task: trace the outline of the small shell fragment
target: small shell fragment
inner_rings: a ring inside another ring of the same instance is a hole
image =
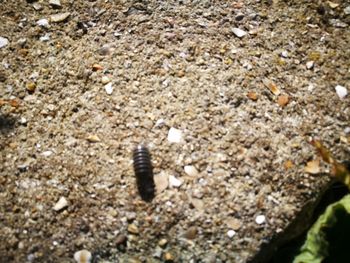
[[[59,211],[63,209],[68,206],[68,202],[65,197],[61,197],[58,202],[57,202],[53,208],[53,210],[58,211]]]
[[[266,221],[266,217],[263,215],[258,215],[255,220],[256,223],[260,225],[264,223]]]
[[[174,176],[170,175],[169,178],[169,185],[172,187],[177,188],[181,186],[182,185],[182,181],[181,181]]]
[[[198,175],[198,171],[197,170],[194,166],[190,165],[188,165],[184,167],[184,170],[186,174],[192,177],[194,177]]]
[[[180,143],[182,140],[182,131],[178,129],[172,127],[172,129],[171,127],[168,133],[168,141],[171,143]]]
[[[241,38],[247,34],[247,32],[238,28],[233,28],[232,31],[235,35],[236,36],[239,38]]]
[[[337,94],[340,99],[342,99],[346,97],[348,93],[347,89],[343,86],[339,85],[338,84],[335,88]]]
[[[57,23],[62,22],[66,20],[70,15],[70,13],[68,12],[64,12],[66,13],[60,13],[51,15],[50,20],[52,21],[50,22]]]
[[[236,232],[233,230],[229,230],[227,233],[228,237],[231,238],[236,235]]]
[[[110,95],[113,93],[113,88],[112,83],[109,83],[104,86],[104,87],[107,94]]]
[[[90,252],[87,250],[82,250],[75,252],[74,257],[74,258],[77,263],[90,263],[92,258],[91,252]]]
[[[306,64],[306,68],[308,69],[312,69],[314,66],[314,61],[308,61]]]
[[[275,83],[267,79],[264,79],[263,82],[266,87],[275,95],[277,96],[281,93],[280,90]]]
[[[167,173],[163,172],[154,175],[154,181],[157,193],[161,193],[162,192],[168,187],[169,183],[169,177]]]

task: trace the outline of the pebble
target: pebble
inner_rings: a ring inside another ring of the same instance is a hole
[[[338,84],[335,88],[337,94],[340,99],[342,99],[346,97],[348,93],[347,89],[343,86],[339,85]]]
[[[170,175],[169,178],[169,186],[172,187],[177,188],[181,186],[182,185],[182,181],[181,181],[174,176]]]
[[[107,76],[103,76],[101,79],[102,84],[106,84],[110,82],[110,78]]]
[[[281,54],[282,57],[284,58],[288,58],[288,52],[286,51],[282,51]]]
[[[60,1],[61,0],[49,0],[49,4],[54,8],[61,8],[62,7]]]
[[[314,66],[314,61],[308,61],[306,64],[306,68],[308,69],[312,69]]]
[[[50,40],[50,34],[48,33],[38,39],[41,41],[42,42],[46,42]]]
[[[27,91],[31,94],[34,93],[34,92],[36,88],[36,84],[33,82],[29,82],[26,87]]]
[[[2,48],[6,46],[6,44],[7,46],[9,42],[7,38],[3,37],[0,36],[0,48]]]
[[[100,142],[101,141],[99,137],[96,135],[89,135],[86,139],[90,142],[95,143],[96,142]]]
[[[161,126],[165,125],[165,120],[164,119],[160,119],[156,121],[155,127],[163,127]]]
[[[348,15],[350,15],[350,6],[348,6],[344,9],[344,13]]]
[[[77,263],[90,263],[92,258],[92,253],[87,250],[81,250],[74,253],[74,258]]]
[[[247,32],[238,28],[233,28],[232,31],[238,38],[240,38],[244,37],[247,33]]]
[[[230,228],[236,231],[241,227],[242,223],[239,219],[235,218],[228,218],[226,221],[226,225]]]
[[[159,247],[163,248],[166,247],[166,246],[168,242],[168,240],[166,239],[161,239],[158,243]]]
[[[107,94],[110,95],[113,93],[113,88],[112,83],[109,83],[104,86],[104,87]]]
[[[243,13],[239,13],[235,16],[235,20],[238,21],[239,21],[243,20],[244,16],[244,14]]]
[[[50,18],[51,22],[57,23],[65,21],[70,15],[70,13],[68,12],[64,12],[66,13],[60,13],[52,15],[51,16]]]
[[[41,153],[42,156],[47,157],[51,156],[53,153],[52,151],[45,151]]]
[[[182,131],[178,129],[172,127],[172,129],[171,127],[168,133],[168,137],[167,138],[170,143],[180,143],[182,140]]]
[[[58,202],[57,202],[53,208],[53,210],[58,211],[59,211],[67,207],[68,206],[68,202],[65,197],[61,197]]]
[[[184,168],[185,173],[190,176],[194,177],[198,175],[199,174],[197,170],[194,166],[190,165],[186,166]]]
[[[129,233],[134,234],[139,234],[139,230],[137,226],[134,224],[129,224],[128,227],[128,229],[127,229]]]
[[[263,215],[259,215],[255,218],[255,222],[260,225],[264,223],[266,221],[266,217]]]
[[[40,3],[36,2],[34,3],[33,4],[33,8],[37,11],[39,11],[43,9],[42,5]]]
[[[228,237],[231,238],[236,235],[236,232],[233,230],[229,230],[227,233]]]
[[[344,130],[345,135],[346,134],[350,134],[350,127],[346,127]]]
[[[45,28],[49,27],[49,21],[46,19],[41,19],[36,22],[37,24],[38,25],[43,27],[47,27]]]
[[[173,262],[174,261],[174,257],[170,252],[166,252],[164,255],[164,260],[167,262]]]
[[[191,240],[196,238],[198,232],[197,227],[193,226],[191,227],[185,232],[184,236],[186,239],[190,239]]]

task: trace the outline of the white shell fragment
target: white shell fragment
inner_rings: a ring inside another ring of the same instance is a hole
[[[247,32],[238,28],[233,28],[232,31],[238,38],[241,38],[247,34]]]
[[[58,211],[59,211],[63,209],[68,206],[68,202],[65,197],[61,197],[58,202],[57,202],[53,208],[53,210]]]
[[[306,68],[308,69],[312,69],[314,66],[314,61],[308,61],[306,64]]]
[[[103,76],[101,79],[102,84],[106,84],[110,82],[110,78],[107,76]]]
[[[161,193],[162,192],[168,187],[169,183],[169,177],[167,173],[163,172],[154,175],[154,181],[157,192],[157,193]]]
[[[184,170],[187,175],[194,177],[198,175],[198,171],[197,170],[194,166],[190,165],[188,165],[184,167]]]
[[[337,85],[335,88],[337,94],[340,99],[342,99],[346,97],[348,93],[346,88],[340,85]]]
[[[8,45],[9,42],[8,39],[0,36],[0,48],[5,47],[7,45]]]
[[[171,127],[168,133],[168,141],[171,143],[180,143],[182,140],[182,131],[178,129],[172,127],[172,129]]]
[[[107,94],[110,95],[113,93],[113,88],[112,83],[109,83],[104,86],[106,87],[104,87]]]
[[[263,215],[258,215],[255,220],[256,223],[260,225],[261,224],[262,224],[266,221],[266,217]]]
[[[76,252],[75,251],[74,258],[77,263],[90,263],[92,258],[92,253],[87,250],[81,250]]]
[[[44,156],[44,157],[48,157],[52,155],[53,153],[54,152],[47,150],[49,151],[45,151],[40,154]]]
[[[182,181],[181,181],[174,176],[170,175],[169,178],[169,185],[172,187],[177,188],[181,186],[182,185]]]
[[[228,237],[231,238],[236,235],[236,232],[233,230],[229,230],[227,233]]]

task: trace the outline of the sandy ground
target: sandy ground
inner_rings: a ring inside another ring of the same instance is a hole
[[[305,229],[314,204],[329,182],[328,176],[320,174],[330,169],[322,164],[318,175],[305,173],[305,164],[315,158],[315,152],[309,142],[313,137],[322,139],[340,161],[349,156],[350,96],[340,99],[335,90],[337,84],[349,90],[350,70],[350,2],[337,0],[319,5],[314,1],[101,1],[87,1],[61,0],[60,5],[50,5],[48,1],[0,0],[0,152],[0,262],[74,262],[73,253],[82,249],[90,250],[94,262],[264,262],[275,247]],[[152,202],[144,203],[138,195],[132,164],[132,150],[139,142],[147,145],[152,155],[157,192]],[[179,129],[181,137],[179,142],[169,142],[168,135],[171,128]],[[60,198],[68,203],[54,207]]]

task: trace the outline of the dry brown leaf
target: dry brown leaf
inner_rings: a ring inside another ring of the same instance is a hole
[[[247,93],[247,97],[252,100],[255,101],[258,99],[257,93],[252,91],[250,91]]]
[[[291,160],[287,160],[284,164],[284,168],[287,170],[292,168],[294,165],[292,161]]]
[[[284,94],[279,96],[278,97],[277,102],[279,106],[283,108],[284,107],[289,103],[289,96]]]
[[[304,170],[305,170],[306,173],[315,174],[321,173],[320,172],[320,163],[319,159],[314,159],[316,160],[309,161],[306,166]]]

